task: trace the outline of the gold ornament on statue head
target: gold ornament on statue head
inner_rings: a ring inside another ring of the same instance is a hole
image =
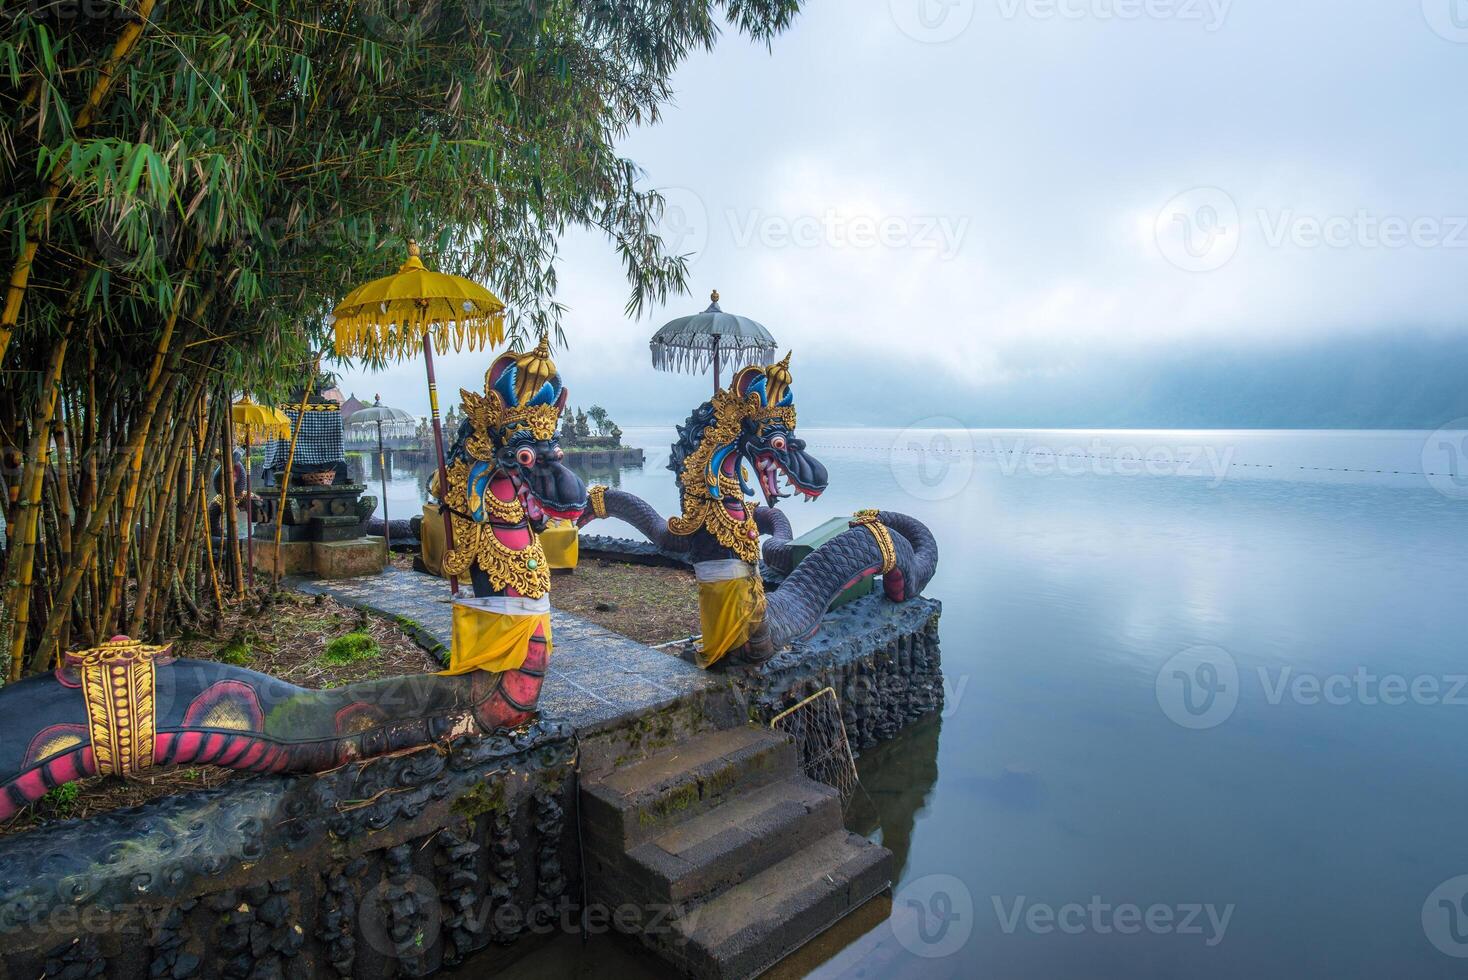
[[[554,437],[566,399],[566,392],[551,357],[548,336],[542,335],[539,344],[529,353],[510,352],[497,359],[485,374],[485,395],[461,389],[466,414],[472,421],[478,437],[488,438],[490,433],[528,427],[536,440],[548,441]]]

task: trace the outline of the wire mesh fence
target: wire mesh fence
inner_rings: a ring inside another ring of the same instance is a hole
[[[841,796],[843,807],[849,805],[859,787],[858,775],[845,730],[839,698],[833,688],[826,687],[775,716],[770,723],[771,728],[788,733],[794,738],[800,764],[805,776],[836,788]]]

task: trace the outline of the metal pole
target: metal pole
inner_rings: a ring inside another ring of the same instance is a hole
[[[720,369],[719,346],[720,335],[713,333],[713,364],[714,386],[714,393],[717,394],[720,388]]]
[[[245,435],[245,475],[247,530],[247,588],[253,588],[253,512],[251,486],[251,430],[246,426]]]
[[[428,383],[432,425],[437,455],[438,482],[440,505],[445,503],[448,491],[448,480],[432,353],[432,342],[428,331],[425,327],[422,340]],[[454,547],[452,523],[450,514],[445,505],[442,512],[445,534],[444,562]],[[451,594],[457,596],[459,589],[457,576],[449,575]]]
[[[387,476],[382,434],[382,425],[380,418],[376,421],[379,447],[379,463],[383,493],[384,535],[385,547],[390,559],[390,533],[387,494]]]

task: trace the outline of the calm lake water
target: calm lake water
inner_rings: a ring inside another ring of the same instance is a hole
[[[924,519],[939,535],[941,566],[927,593],[943,601],[942,643],[949,698],[944,714],[858,760],[865,791],[851,818],[896,852],[898,879],[892,920],[854,937],[816,969],[817,976],[1010,977],[1463,976],[1468,938],[1468,774],[1457,755],[1468,742],[1468,499],[1455,480],[1464,436],[1406,432],[991,432],[804,429],[802,434],[831,472],[831,488],[819,502],[786,504],[797,532],[864,506],[902,510]],[[628,440],[649,450],[646,469],[619,473],[619,482],[669,513],[676,497],[665,466],[672,427],[628,430]],[[391,499],[403,517],[420,499],[412,475],[403,473]],[[571,957],[556,968],[591,974],[597,962]]]

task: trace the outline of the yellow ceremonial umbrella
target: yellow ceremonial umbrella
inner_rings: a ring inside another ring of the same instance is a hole
[[[247,522],[247,562],[246,579],[248,584],[253,585],[253,513],[250,458],[252,437],[257,436],[263,439],[289,437],[292,428],[290,419],[276,409],[254,403],[247,394],[231,405],[231,419],[235,438],[243,440],[245,447],[245,479]],[[233,463],[232,458],[225,462],[224,470],[229,475],[224,481],[227,488],[228,506],[234,508]],[[233,550],[234,560],[238,561],[238,550]]]
[[[486,288],[462,277],[430,271],[422,263],[417,242],[409,240],[407,259],[396,274],[367,283],[350,292],[334,311],[330,322],[335,333],[335,349],[339,355],[398,360],[410,356],[421,347],[426,366],[432,423],[438,459],[438,476],[441,493],[447,490],[448,482],[433,360],[433,347],[487,351],[504,340],[504,303]],[[444,511],[445,546],[452,550],[453,540],[450,516]],[[458,592],[457,577],[450,577],[451,590]]]

